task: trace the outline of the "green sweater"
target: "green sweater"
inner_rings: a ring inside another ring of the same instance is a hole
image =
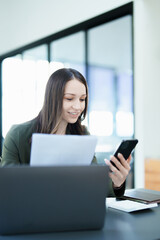
[[[13,125],[7,134],[4,141],[3,146],[2,153],[2,157],[1,166],[11,165],[24,164],[29,164],[30,162],[31,141],[32,134],[35,130],[34,129],[35,124],[35,120],[31,120],[31,121],[21,124],[17,125]]]
[[[3,145],[1,166],[10,166],[22,164],[29,164],[30,162],[31,143],[31,139],[32,135],[35,131],[35,119],[32,120],[24,123],[23,124],[13,125],[7,134],[4,141]],[[123,184],[122,188],[118,189],[114,189],[114,192],[113,190],[112,183],[110,180],[110,188],[109,195],[112,196],[119,196],[123,194],[124,192],[125,187]],[[94,157],[92,161],[92,163],[97,163],[97,161],[95,157]],[[85,135],[89,134],[87,130],[86,129]]]
[[[21,124],[15,125],[13,125],[7,134],[5,139],[4,142],[2,152],[2,160],[1,165],[3,166],[7,165],[24,164],[29,164],[30,162],[31,141],[32,134],[35,132],[35,119],[32,120]],[[84,132],[85,135],[89,135],[89,133],[85,127]],[[97,161],[95,157],[94,157],[92,161],[92,163],[97,163]],[[67,134],[71,134],[68,131]]]

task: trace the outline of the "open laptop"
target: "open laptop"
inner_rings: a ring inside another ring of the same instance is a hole
[[[104,226],[105,212],[105,199],[108,193],[108,166],[89,165],[91,166],[75,166],[37,167],[23,166],[0,168],[0,189],[1,193],[0,202],[0,235],[11,234],[37,233],[59,231],[67,231],[100,229]]]
[[[82,135],[67,135],[45,134],[35,133],[32,135],[31,156],[30,165],[34,166],[59,165],[90,165],[94,155],[97,141],[97,137],[96,136],[86,135],[80,136]]]

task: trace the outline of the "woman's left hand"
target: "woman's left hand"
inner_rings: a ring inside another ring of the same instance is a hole
[[[104,160],[109,167],[111,171],[109,173],[110,178],[112,179],[113,185],[115,188],[119,188],[125,181],[128,175],[131,168],[130,166],[131,156],[131,154],[127,160],[126,161],[122,154],[121,155],[119,152],[118,157],[120,161],[118,161],[118,159],[113,156],[111,158],[112,162],[117,166],[117,168],[113,166],[111,162],[107,159],[104,159]]]

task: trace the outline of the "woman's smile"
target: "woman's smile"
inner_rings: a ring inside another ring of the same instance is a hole
[[[80,112],[67,112],[69,113],[71,117],[76,118],[78,118],[80,114]]]

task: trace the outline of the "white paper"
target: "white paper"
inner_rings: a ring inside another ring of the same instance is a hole
[[[96,136],[86,135],[81,136],[75,135],[64,135],[42,134],[38,134],[38,133],[32,135],[31,158],[30,165],[35,166],[59,165],[90,165],[94,155],[97,141],[97,137]]]
[[[155,207],[159,206],[158,205],[157,203],[146,204],[134,201],[128,200],[118,200],[118,201],[114,198],[109,199],[108,197],[106,201],[106,206],[112,208],[127,212],[139,211],[140,210],[147,209]]]

